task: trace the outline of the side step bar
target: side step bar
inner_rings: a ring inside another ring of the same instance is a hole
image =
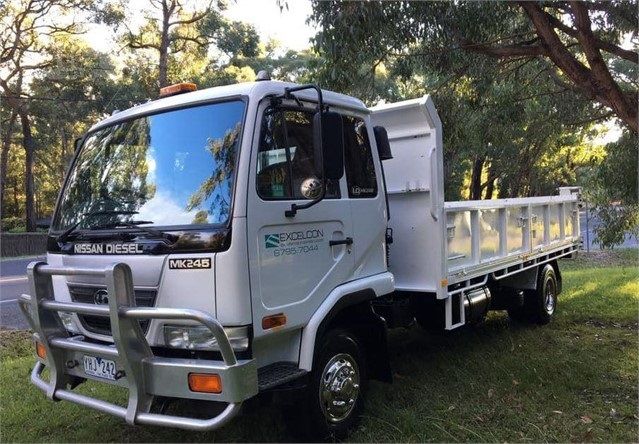
[[[259,369],[258,370],[258,385],[259,391],[264,391],[295,380],[303,376],[308,373],[307,371],[298,367],[297,363],[289,362],[275,362]]]

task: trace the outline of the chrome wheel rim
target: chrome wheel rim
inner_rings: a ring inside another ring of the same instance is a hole
[[[322,373],[319,388],[320,403],[324,415],[330,422],[335,423],[342,421],[348,417],[354,409],[360,390],[360,377],[358,365],[354,358],[348,354],[343,353],[335,356],[328,361]]]
[[[555,287],[553,281],[550,279],[546,281],[544,288],[544,307],[547,313],[552,314],[555,308]]]

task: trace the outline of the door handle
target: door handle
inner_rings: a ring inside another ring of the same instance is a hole
[[[346,239],[336,240],[330,240],[329,242],[329,246],[346,245],[352,245],[353,243],[353,238],[349,237],[344,238]]]

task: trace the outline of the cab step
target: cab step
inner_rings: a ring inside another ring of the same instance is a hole
[[[308,373],[306,370],[300,369],[296,363],[283,361],[273,363],[259,369],[258,370],[258,385],[259,391],[264,391],[292,381],[303,376]]]

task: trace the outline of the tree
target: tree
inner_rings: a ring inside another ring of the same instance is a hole
[[[609,117],[612,112],[567,88],[559,88],[548,73],[549,65],[540,59],[506,59],[497,61],[479,52],[467,52],[456,46],[453,36],[445,30],[453,24],[469,32],[478,40],[490,32],[515,31],[526,18],[498,5],[483,3],[477,7],[482,17],[477,21],[471,11],[451,12],[457,6],[450,3],[419,2],[415,3],[397,3],[315,4],[315,19],[324,25],[316,38],[316,45],[327,62],[320,72],[321,81],[333,88],[361,97],[370,103],[380,100],[399,100],[429,93],[434,97],[444,125],[444,165],[447,199],[527,196],[547,192],[553,193],[556,186],[565,184],[574,174],[569,175],[553,184],[539,172],[569,145],[584,148],[580,141],[587,135],[590,123]],[[349,26],[354,20],[361,26]],[[465,13],[466,21],[459,20]]]
[[[13,109],[6,109],[3,107],[0,111],[2,114],[2,118],[0,124],[1,141],[0,156],[0,207],[4,208],[7,173],[9,150],[11,146],[12,138],[17,115]]]
[[[124,98],[116,95],[117,87],[112,78],[116,72],[108,57],[91,49],[85,42],[74,36],[56,36],[49,44],[48,51],[51,63],[47,67],[37,71],[29,84],[30,102],[35,138],[40,149],[36,150],[36,187],[35,191],[38,214],[50,214],[57,195],[62,184],[66,170],[74,152],[74,141],[83,135],[92,124],[106,114],[107,107],[121,105]]]
[[[302,83],[312,82],[316,81],[316,72],[323,62],[320,56],[311,49],[298,50],[283,50],[278,42],[273,39],[259,45],[259,51],[258,55],[245,57],[240,61],[250,67],[257,73],[261,70],[265,70],[270,73],[273,78],[283,81]]]
[[[219,14],[210,3],[203,9],[188,12],[183,0],[151,0],[152,10],[146,11],[146,20],[142,27],[136,32],[128,28],[124,39],[129,48],[136,49],[150,49],[157,53],[158,65],[158,72],[157,81],[160,88],[169,85],[169,58],[186,50],[193,45],[199,49],[205,48],[208,43],[208,36],[200,33],[197,26],[206,20],[209,24],[219,20]]]
[[[110,4],[100,15],[100,19],[117,27],[125,26],[126,32],[121,37],[126,47],[135,51],[133,55],[135,62],[130,64],[139,73],[139,77],[145,84],[149,95],[153,96],[157,95],[157,89],[178,80],[194,80],[202,84],[210,85],[228,83],[227,79],[233,80],[236,73],[220,73],[230,67],[243,68],[243,58],[258,56],[259,37],[253,27],[244,23],[225,19],[222,15],[225,5],[224,1],[210,2],[203,9],[196,1],[180,0],[152,0],[150,9],[145,11],[146,20],[139,30],[131,30],[124,19],[125,13],[131,13],[131,7],[123,2]]]
[[[0,88],[3,94],[3,103],[6,103],[19,120],[22,136],[22,145],[25,152],[25,192],[26,196],[25,217],[27,231],[35,230],[35,196],[33,173],[35,158],[36,142],[33,135],[32,118],[29,107],[28,95],[24,87],[25,79],[35,71],[47,67],[51,62],[46,53],[47,38],[62,34],[78,33],[78,25],[74,20],[64,25],[52,23],[49,19],[52,15],[61,15],[71,7],[84,8],[86,4],[76,0],[16,0],[11,2],[5,2],[0,8],[0,41],[2,49],[0,53]]]
[[[632,233],[635,237],[639,236],[639,204],[637,167],[639,163],[639,154],[636,137],[630,131],[625,131],[620,139],[609,146],[607,154],[595,179],[597,185],[591,189],[587,197],[593,202],[597,216],[601,219],[601,224],[595,228],[596,241],[604,248],[623,243],[626,232]]]
[[[508,197],[554,194],[556,186],[587,182],[590,192],[600,192],[602,208],[610,209],[609,200],[620,192],[586,179],[612,175],[609,167],[598,171],[605,150],[609,152],[606,162],[618,157],[621,146],[598,147],[589,142],[599,124],[617,116],[636,140],[637,53],[621,48],[620,42],[636,31],[636,2],[538,2],[516,3],[494,2],[387,2],[343,3],[318,1],[313,4],[313,19],[321,28],[315,39],[316,47],[326,62],[319,73],[324,85],[362,97],[369,102],[410,98],[427,93],[434,97],[444,125],[444,163],[446,199]],[[617,240],[638,216],[632,200],[628,198],[614,212],[608,211],[604,220]],[[627,176],[637,178],[636,143],[634,159],[624,153]],[[544,27],[537,19],[540,15],[553,28]]]
[[[537,3],[520,1],[519,4],[534,25],[541,50],[540,54],[526,54],[530,56],[541,56],[549,58],[575,86],[584,95],[595,100],[612,109],[613,113],[636,133],[638,132],[637,115],[637,87],[625,90],[615,81],[610,69],[600,51],[605,51],[612,55],[637,64],[637,53],[622,49],[618,42],[622,35],[620,31],[636,31],[636,15],[637,6],[635,2],[626,2],[594,3],[575,1],[556,5],[551,4],[549,9],[556,8],[554,14],[547,12],[546,8]],[[575,42],[566,39],[562,41],[557,31],[562,32],[576,41],[579,52],[585,56],[589,66],[582,63],[576,54],[569,49]],[[602,26],[596,31],[590,16],[591,10],[594,14],[603,12],[604,16],[599,22]],[[575,27],[567,25],[554,15],[570,14]],[[524,48],[521,43],[516,43],[513,50]],[[611,44],[610,37],[615,38]],[[485,48],[490,51],[495,48]]]
[[[534,64],[544,70],[538,74],[551,79],[559,89],[580,94],[586,99],[601,104],[636,133],[637,129],[637,53],[621,48],[621,41],[628,35],[636,31],[636,1],[582,2],[434,2],[399,2],[390,4],[384,2],[344,3],[315,1],[313,19],[323,27],[316,40],[318,47],[332,55],[331,62],[341,60],[362,67],[358,62],[369,57],[369,76],[381,64],[397,58],[455,58],[458,51],[484,55],[501,63],[509,61]],[[632,65],[632,76],[618,70],[620,60]],[[342,76],[337,70],[341,65],[331,63],[331,75],[335,81]]]

